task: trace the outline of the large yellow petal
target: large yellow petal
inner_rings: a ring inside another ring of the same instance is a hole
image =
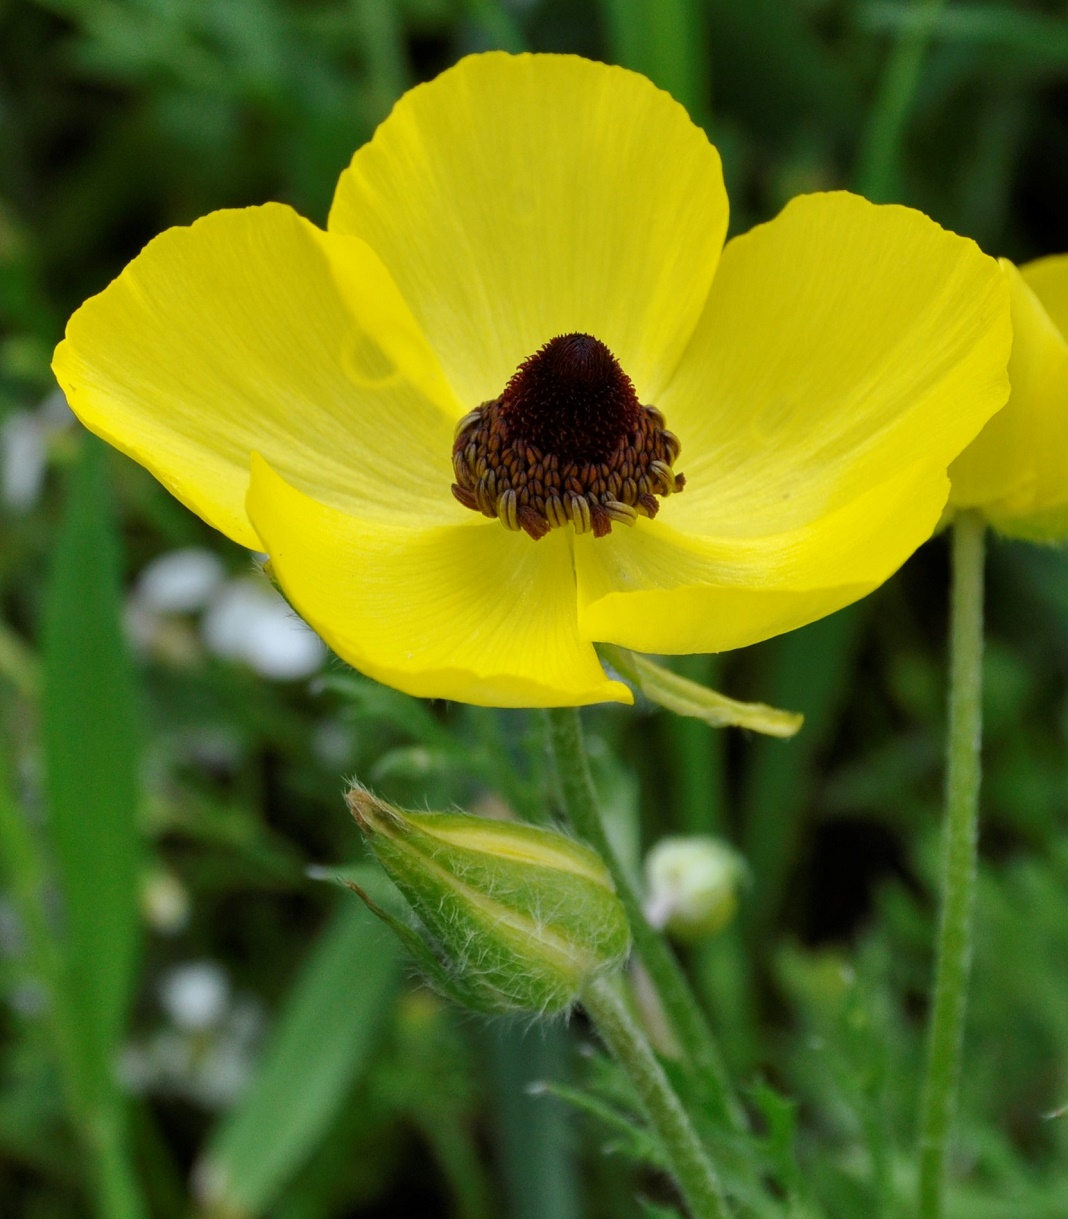
[[[633,700],[627,686],[607,679],[591,647],[577,633],[575,581],[569,536],[561,529],[535,544],[524,534],[509,533],[497,523],[470,517],[470,524],[416,528],[361,519],[311,499],[279,477],[262,458],[254,456],[247,511],[271,558],[272,570],[295,608],[345,660],[374,678],[416,696],[449,698],[477,704],[504,706],[554,706]]]
[[[468,57],[430,83],[408,92],[340,179],[329,223],[331,230],[356,234],[371,243],[393,275],[440,358],[455,390],[469,408],[498,395],[517,365],[554,335],[576,331],[592,333],[612,349],[646,401],[658,394],[675,366],[704,302],[725,235],[728,211],[718,155],[680,106],[640,75],[571,56],[489,54]]]
[[[588,636],[654,652],[715,651],[737,647],[800,625],[856,599],[886,579],[935,528],[948,493],[947,466],[1008,396],[1006,365],[1011,337],[1006,284],[995,262],[918,213],[899,207],[877,207],[846,193],[798,198],[774,221],[729,244],[692,342],[660,404],[681,441],[686,490],[663,501],[658,517],[600,539],[577,539],[581,629]]]
[[[714,652],[745,646],[798,627],[830,613],[866,595],[886,579],[930,535],[938,521],[949,485],[944,471],[915,465],[866,490],[854,501],[826,515],[817,525],[765,537],[705,536],[683,533],[660,520],[639,520],[633,529],[616,529],[604,540],[585,535],[576,539],[580,631],[591,638],[650,653]]]
[[[1002,265],[1011,285],[1014,344],[1008,371],[1012,388],[1008,405],[989,422],[980,435],[951,467],[953,508],[981,508],[989,521],[1002,533],[1039,540],[1054,540],[1068,534],[1068,338],[1058,322],[1068,323],[1068,256],[1042,260],[1019,271],[1004,259]]]
[[[798,197],[774,220],[727,244],[703,317],[668,390],[658,403],[683,445],[678,467],[687,475],[686,492],[665,502],[660,517],[686,533],[746,537],[810,530],[817,546],[821,519],[911,465],[943,472],[1009,395],[1006,368],[1011,337],[1007,287],[996,263],[970,241],[948,233],[919,212],[896,206],[876,206],[845,192]]]
[[[261,451],[295,484],[320,498],[372,519],[429,522],[461,519],[463,511],[450,496],[452,426],[460,407],[389,275],[369,247],[355,238],[326,234],[280,204],[212,214],[188,228],[171,229],[152,241],[110,286],[75,312],[55,356],[54,369],[72,407],[86,426],[151,470],[184,503],[234,540],[258,550],[261,542],[244,512],[250,452]]]

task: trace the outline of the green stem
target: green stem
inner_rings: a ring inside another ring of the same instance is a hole
[[[571,708],[548,710],[549,734],[566,810],[576,832],[598,851],[610,869],[631,924],[636,949],[651,979],[703,1093],[736,1131],[746,1128],[745,1114],[734,1093],[724,1062],[706,1019],[689,986],[680,965],[663,939],[646,920],[639,892],[619,860],[606,834],[588,764],[578,710]]]
[[[680,1101],[644,1035],[610,981],[601,978],[591,984],[582,997],[583,1005],[612,1054],[627,1072],[637,1091],[647,1118],[659,1135],[681,1193],[694,1219],[728,1219],[731,1213],[717,1175]]]
[[[954,526],[952,548],[952,593],[950,639],[950,670],[944,853],[942,867],[942,905],[920,1127],[920,1219],[941,1219],[944,1208],[947,1148],[959,1077],[966,998],[972,948],[972,919],[976,873],[978,806],[981,766],[984,522],[977,513],[961,513]]]
[[[899,171],[901,144],[916,91],[923,62],[935,20],[946,0],[911,0],[911,7],[920,19],[902,29],[890,54],[882,81],[869,118],[858,174],[858,191],[875,202],[895,202],[900,194]]]

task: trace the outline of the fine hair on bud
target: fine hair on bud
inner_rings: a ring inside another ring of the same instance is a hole
[[[464,813],[417,813],[397,809],[357,784],[346,794],[347,803],[372,852],[411,908],[419,926],[401,922],[361,896],[400,935],[434,986],[466,1007],[483,1012],[524,1012],[548,1016],[568,1009],[592,980],[623,968],[630,949],[629,925],[609,872],[595,851],[552,830]]]

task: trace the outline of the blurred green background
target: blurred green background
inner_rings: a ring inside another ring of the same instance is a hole
[[[281,199],[323,224],[337,174],[403,90],[474,50],[566,50],[640,69],[685,103],[723,153],[735,233],[771,216],[796,192],[845,186],[922,208],[942,223],[1017,261],[1068,249],[1068,5],[806,0],[0,0],[0,1056],[0,1215],[41,1219],[204,1216],[616,1219],[667,1214],[665,1185],[626,1122],[629,1098],[591,1048],[586,1026],[489,1023],[452,1012],[415,981],[391,943],[336,880],[341,869],[366,867],[339,794],[352,773],[402,803],[512,809],[539,820],[554,803],[538,717],[416,702],[349,673],[300,631],[244,553],[212,533],[137,467],[80,434],[55,391],[47,363],[69,312],[113,277],[154,233],[216,208]],[[945,544],[936,538],[873,598],[812,627],[737,655],[679,660],[679,669],[728,691],[806,712],[807,726],[791,743],[724,734],[638,706],[588,715],[599,786],[632,860],[667,831],[719,833],[739,845],[752,871],[738,920],[715,940],[682,949],[762,1131],[771,1194],[790,1199],[791,1216],[908,1216],[919,1038],[930,966],[944,702]],[[978,942],[950,1215],[997,1219],[1068,1217],[1068,923],[1068,554],[995,541],[990,559],[986,761]],[[579,1089],[569,1105],[539,1083]]]

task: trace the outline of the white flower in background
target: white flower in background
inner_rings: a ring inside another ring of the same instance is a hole
[[[183,548],[168,552],[152,561],[142,570],[127,604],[125,617],[128,636],[137,649],[177,663],[193,663],[204,649],[214,655],[248,665],[261,675],[274,680],[295,680],[309,677],[319,670],[327,652],[319,637],[307,627],[262,575],[254,574],[228,579],[222,561],[212,552],[202,548]],[[198,632],[191,617],[201,613]]]
[[[232,1104],[250,1078],[254,1064],[254,1053],[263,1024],[262,1010],[256,1002],[233,995],[228,975],[217,963],[206,961],[183,964],[165,974],[158,988],[159,1000],[168,1023],[147,1039],[129,1045],[123,1055],[120,1067],[122,1080],[131,1092],[180,1095],[212,1110]]]
[[[38,409],[15,411],[8,416],[0,427],[0,500],[11,513],[24,513],[33,507],[39,499],[47,469],[49,443],[53,436],[71,427],[75,418],[62,393],[57,390],[42,402]]]
[[[162,980],[159,987],[159,999],[162,1007],[175,1026],[183,1032],[202,1032],[219,1023],[228,1010],[231,996],[229,980],[224,970],[216,962],[204,961],[189,963],[172,969]]]
[[[202,621],[202,634],[208,650],[219,656],[242,661],[264,676],[278,680],[292,680],[309,677],[319,669],[325,656],[325,647],[317,635],[296,615],[285,601],[263,577],[246,577],[229,581],[212,601]]]
[[[150,562],[140,573],[134,591],[134,598],[145,608],[159,614],[180,614],[191,613],[204,609],[226,578],[226,572],[223,564],[216,554],[204,548],[189,547],[169,551]]]

